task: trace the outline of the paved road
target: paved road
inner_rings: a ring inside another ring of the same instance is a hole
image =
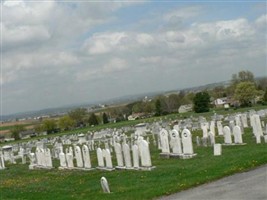
[[[224,178],[214,182],[202,185],[201,186],[184,191],[168,196],[159,198],[159,200],[267,200],[267,165],[263,166],[251,171],[237,174]]]

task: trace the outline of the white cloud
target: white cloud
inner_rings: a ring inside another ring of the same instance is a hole
[[[267,27],[267,14],[263,15],[260,16],[260,17],[256,19],[255,23],[257,27],[264,29],[266,29]]]
[[[149,46],[154,43],[154,39],[151,35],[144,33],[139,33],[141,34],[137,34],[136,39],[138,43],[144,46]]]
[[[18,46],[25,45],[29,44],[27,43],[32,43],[32,41],[36,42],[41,42],[49,39],[51,36],[47,29],[43,26],[18,26],[14,28],[15,27],[8,27],[3,24],[2,29],[2,34],[3,34],[2,38],[4,47],[8,48],[11,46],[18,48]]]
[[[250,70],[259,74],[266,65],[266,48],[265,44],[266,24],[266,14],[258,16],[255,21],[251,21],[245,16],[228,20],[207,20],[202,24],[197,17],[206,12],[201,6],[180,7],[162,15],[152,18],[144,13],[138,17],[140,21],[149,20],[146,26],[131,25],[135,17],[130,11],[122,21],[121,16],[125,12],[115,12],[127,6],[135,5],[130,2],[90,3],[64,3],[57,1],[51,1],[47,3],[20,1],[13,2],[5,1],[3,7],[3,17],[2,26],[3,40],[2,81],[5,91],[3,99],[11,113],[19,111],[23,108],[32,109],[38,108],[85,101],[96,101],[126,94],[169,89],[203,84],[210,82],[229,79],[230,75],[243,69]],[[14,105],[19,96],[21,102]],[[151,13],[157,13],[155,8]],[[19,91],[23,87],[23,92]]]
[[[167,21],[174,20],[175,18],[178,19],[186,19],[191,18],[197,16],[201,13],[202,10],[200,6],[191,6],[187,7],[180,7],[173,10],[169,12],[163,16],[163,19]]]
[[[196,30],[201,36],[212,39],[219,40],[238,40],[245,39],[250,36],[254,34],[254,32],[253,27],[249,24],[247,20],[243,18],[238,19],[223,21],[219,21],[212,23],[197,24],[192,28],[196,28]]]
[[[101,54],[108,53],[108,52],[120,50],[124,48],[125,40],[126,40],[128,36],[123,32],[115,32],[113,33],[106,33],[96,34],[91,37],[86,41],[85,42],[83,49],[87,49],[87,51],[91,54]]]
[[[116,72],[122,71],[127,69],[128,68],[127,63],[126,61],[120,58],[114,58],[110,60],[108,64],[106,64],[103,68],[103,72],[107,73]]]

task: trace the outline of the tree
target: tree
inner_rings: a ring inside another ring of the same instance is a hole
[[[266,90],[267,88],[267,79],[265,76],[264,78],[260,78],[257,82],[257,88],[260,90]]]
[[[167,105],[168,109],[168,112],[177,112],[177,111],[181,104],[179,103],[181,102],[179,96],[180,95],[175,94],[171,94],[171,96],[170,94],[166,100]]]
[[[72,110],[72,111],[68,113],[69,117],[74,120],[75,124],[76,127],[83,126],[86,120],[86,109],[82,108],[78,108],[74,110]]]
[[[267,89],[266,87],[265,92],[263,96],[263,101],[265,105],[267,102]]]
[[[64,130],[68,130],[72,129],[75,123],[75,122],[70,116],[66,115],[66,116],[61,117],[59,120],[58,124],[60,129],[64,131]]]
[[[155,116],[161,116],[162,112],[162,108],[160,99],[157,99],[155,103],[155,110],[156,108],[155,112]]]
[[[19,140],[20,138],[20,132],[27,130],[22,126],[18,125],[15,125],[11,131],[11,135],[15,140]]]
[[[226,92],[224,86],[218,86],[214,88],[213,89],[211,92],[211,96],[216,99],[218,98],[225,97],[226,97]]]
[[[196,94],[193,100],[194,104],[194,111],[197,113],[207,112],[209,111],[210,101],[210,97],[208,93],[206,92],[200,92]]]
[[[232,84],[236,85],[241,82],[255,82],[253,73],[249,71],[241,71],[237,74],[233,74],[232,77]]]
[[[35,124],[34,127],[34,131],[37,133],[41,133],[43,130],[43,128],[41,124],[39,123],[37,124]]]
[[[93,113],[92,113],[89,118],[88,122],[90,123],[88,124],[92,126],[93,125],[98,125],[98,123],[97,116]]]
[[[237,74],[233,74],[232,76],[231,85],[228,85],[230,86],[226,88],[227,95],[230,96],[234,95],[235,93],[236,87],[239,83],[244,82],[250,82],[255,83],[254,76],[252,72],[248,71],[241,71]]]
[[[107,124],[109,121],[108,122],[108,117],[106,113],[104,112],[102,116],[103,122],[103,124]]]
[[[255,84],[251,82],[241,82],[236,86],[234,98],[240,102],[242,106],[247,106],[251,105],[251,104],[254,100],[257,94],[257,92]]]
[[[56,131],[57,126],[55,120],[51,119],[47,119],[43,121],[42,129],[48,133],[48,134],[53,133]]]

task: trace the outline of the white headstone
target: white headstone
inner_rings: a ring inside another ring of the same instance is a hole
[[[222,151],[222,145],[220,144],[214,144],[213,149],[214,147],[214,156],[218,156],[221,155]]]
[[[35,153],[29,153],[29,156],[28,154],[30,161],[29,169],[34,169],[34,168],[37,164],[37,159]]]
[[[241,129],[239,126],[235,126],[233,129],[234,141],[234,143],[238,144],[242,144],[243,143]]]
[[[138,146],[139,150],[141,159],[141,166],[144,167],[150,167],[152,166],[149,147],[148,142],[142,139],[140,141],[139,139]]]
[[[107,179],[104,177],[102,177],[100,181],[101,182],[101,186],[103,190],[104,193],[110,193],[109,185]]]
[[[208,124],[206,123],[201,123],[201,128],[203,132],[203,138],[207,138],[208,136]]]
[[[134,144],[132,148],[133,158],[133,167],[135,168],[139,168],[139,152],[138,147],[135,143],[135,146]]]
[[[113,168],[111,156],[111,154],[109,150],[110,149],[106,149],[102,151],[105,159],[106,161],[106,168],[111,169]]]
[[[132,168],[131,156],[130,151],[129,145],[126,143],[124,144],[123,145],[123,152],[125,163],[126,168]]]
[[[49,148],[46,148],[44,152],[45,162],[47,167],[53,167],[52,160],[51,152]]]
[[[213,146],[215,143],[215,136],[213,132],[211,130],[209,133],[209,137],[211,146]]]
[[[172,151],[173,154],[178,154],[178,155],[182,154],[181,140],[180,139],[179,132],[177,130],[173,129],[170,133],[170,144]]]
[[[217,121],[217,123],[218,135],[223,135],[223,129],[222,122],[221,121]]]
[[[97,153],[98,167],[104,168],[105,167],[104,162],[103,154],[101,148],[97,148]]]
[[[114,145],[115,151],[117,162],[118,167],[122,167],[124,166],[123,162],[123,158],[121,144],[117,142],[116,141]]]
[[[210,124],[210,130],[214,135],[215,136],[216,135],[215,128],[215,121],[211,121]]]
[[[247,114],[246,113],[241,115],[241,120],[244,128],[247,128],[248,127],[247,118]]]
[[[90,153],[89,150],[88,146],[84,144],[82,147],[83,156],[84,164],[84,168],[90,169],[91,167]]]
[[[226,126],[223,128],[224,136],[224,143],[227,144],[232,144],[231,130],[230,129],[228,126]]]
[[[84,164],[83,166],[83,160],[81,150],[79,146],[75,146],[75,154],[77,165],[77,167],[82,168],[83,168]]]
[[[193,150],[193,146],[192,141],[191,133],[188,129],[184,129],[182,132],[182,140],[183,150],[183,154],[194,154]]]
[[[163,128],[160,132],[160,137],[161,145],[162,153],[164,154],[168,154],[170,153],[169,142],[168,135],[168,131],[164,129]]]
[[[67,167],[66,159],[65,154],[66,153],[62,152],[60,154],[59,152],[60,166],[60,167],[65,168]]]
[[[5,169],[4,157],[2,153],[0,155],[0,169]]]
[[[69,152],[70,153],[66,153],[66,159],[68,168],[74,168],[73,159],[73,154]]]

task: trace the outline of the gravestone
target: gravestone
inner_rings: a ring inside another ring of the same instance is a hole
[[[69,152],[70,153],[66,153],[66,157],[67,167],[70,169],[74,168],[73,158],[73,154]]]
[[[173,129],[170,133],[170,147],[171,145],[172,153],[169,155],[174,156],[178,156],[182,155],[182,151],[181,142],[180,138],[179,133],[177,130]]]
[[[1,151],[0,154],[0,170],[6,169],[5,168],[4,157]]]
[[[193,150],[193,146],[191,133],[188,129],[184,129],[182,132],[182,139],[183,153],[182,158],[185,159],[194,157],[197,154],[194,154]]]
[[[209,138],[210,144],[212,147],[215,143],[215,136],[213,132],[211,130],[209,133]]]
[[[239,126],[235,126],[233,129],[234,141],[235,144],[243,144],[242,136],[241,129]]]
[[[79,146],[75,146],[74,150],[75,148],[75,152],[76,162],[78,163],[76,163],[78,168],[83,168],[84,164],[83,165],[83,160],[81,150]]]
[[[126,169],[132,169],[132,166],[131,157],[129,145],[126,143],[124,144],[123,145],[123,152],[124,158]]]
[[[206,123],[201,123],[201,128],[203,132],[203,138],[207,138],[208,136],[208,124]]]
[[[64,152],[60,152],[59,155],[60,165],[59,169],[66,169],[67,167],[66,159],[65,154]]]
[[[241,120],[244,128],[247,128],[248,126],[247,118],[247,114],[246,113],[242,113],[244,114],[241,114]]]
[[[214,135],[215,136],[216,135],[215,128],[215,121],[211,121],[210,124],[210,130]]]
[[[220,144],[214,144],[213,149],[214,147],[214,156],[220,156],[222,152],[222,145]]]
[[[97,148],[97,153],[98,167],[97,168],[101,169],[105,168],[103,154],[101,148]]]
[[[164,129],[163,128],[160,132],[160,136],[161,146],[162,153],[159,154],[164,157],[169,157],[170,152],[169,143],[168,135],[168,131]]]
[[[84,167],[85,169],[89,169],[93,168],[91,166],[90,154],[88,146],[84,144],[82,147],[83,158],[84,162]]]
[[[199,136],[196,136],[196,142],[197,146],[201,146],[201,142]]]
[[[133,165],[134,169],[139,169],[140,165],[139,164],[139,150],[137,145],[135,143],[132,148],[133,158]]]
[[[30,162],[29,168],[30,170],[35,168],[37,165],[37,159],[35,153],[29,153],[28,158],[29,156]]]
[[[115,142],[114,146],[117,162],[117,164],[116,168],[120,169],[124,169],[125,168],[124,165],[123,160],[123,156],[122,151],[121,144],[117,142]]]
[[[141,169],[144,170],[151,170],[156,167],[154,167],[152,166],[150,154],[149,146],[147,142],[148,141],[146,141],[141,137],[139,137],[138,140],[138,147],[141,160]]]
[[[106,166],[105,170],[111,171],[114,170],[112,163],[111,154],[109,150],[110,149],[105,149],[103,150],[102,151],[106,162]]]
[[[232,140],[231,131],[229,127],[228,126],[224,126],[223,130],[224,134],[224,144],[228,144],[228,145],[232,144]]]
[[[102,189],[104,193],[110,193],[109,185],[107,179],[104,177],[102,177],[100,181]]]
[[[222,122],[221,121],[217,121],[217,123],[218,135],[223,135],[223,129]]]
[[[46,148],[44,151],[45,166],[49,168],[52,168],[53,166],[52,161],[51,152],[49,148]]]

